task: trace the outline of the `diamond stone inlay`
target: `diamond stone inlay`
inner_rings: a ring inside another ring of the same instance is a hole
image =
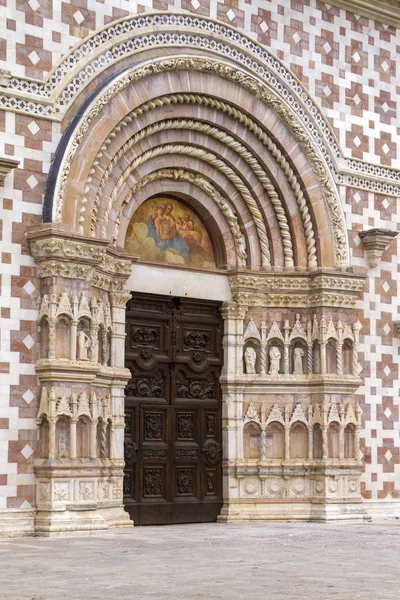
[[[295,43],[295,45],[296,43],[297,45],[300,40],[301,39],[298,33],[296,32],[295,32],[292,37]]]
[[[40,2],[39,4],[38,0],[29,0],[28,3],[32,10],[35,11],[40,7]]]
[[[32,348],[35,343],[35,342],[30,334],[24,338],[23,342],[26,347],[30,350]]]
[[[33,189],[38,185],[38,180],[34,177],[36,176],[32,175],[27,179],[27,182],[30,188]]]
[[[36,52],[37,51],[32,51],[28,56],[30,60],[34,66],[40,61],[40,57],[39,56]]]
[[[82,14],[80,10],[78,10],[73,16],[75,21],[76,21],[79,26],[82,22],[83,22],[85,18]]]
[[[24,459],[29,459],[32,455],[34,451],[33,450],[29,444],[26,444],[22,450],[21,449],[21,454],[26,458]]]
[[[40,129],[40,128],[35,121],[31,121],[31,122],[28,126],[29,131],[33,134],[31,135],[36,135],[36,134]]]
[[[22,396],[22,397],[28,405],[29,404],[30,404],[35,397],[35,396],[31,390],[29,389],[25,391],[25,392]]]
[[[386,365],[383,370],[383,371],[387,377],[390,375],[391,371],[390,367],[387,365]]]
[[[36,290],[36,289],[34,285],[31,281],[28,281],[23,287],[23,288],[29,296],[30,295]]]

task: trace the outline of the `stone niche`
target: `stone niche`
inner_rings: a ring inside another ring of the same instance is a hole
[[[337,403],[333,401],[312,404],[314,398],[301,396],[302,402],[297,402],[297,396],[286,395],[286,401],[274,402],[277,397],[261,394],[256,402],[245,395],[242,425],[242,449],[231,473],[236,484],[231,486],[230,511],[229,518],[225,519],[221,516],[220,520],[285,520],[289,519],[317,520],[365,518],[365,512],[361,504],[360,485],[360,474],[361,466],[359,433],[361,424],[360,407],[352,401]]]
[[[231,278],[233,301],[222,308],[225,324],[225,364],[221,382],[224,405],[223,424],[224,432],[224,504],[218,520],[225,522],[256,520],[313,520],[320,521],[365,519],[367,514],[362,501],[360,483],[362,464],[360,449],[361,410],[354,395],[361,382],[358,370],[358,353],[361,327],[352,310],[364,280],[362,275],[351,273],[325,273],[321,271],[314,274],[237,274]]]
[[[35,366],[42,387],[37,415],[38,435],[38,456],[34,463],[37,487],[35,535],[54,535],[107,529],[111,527],[131,527],[132,523],[123,508],[124,428],[124,388],[130,377],[130,372],[124,368],[125,304],[130,296],[123,289],[124,283],[131,272],[131,261],[124,252],[109,248],[107,241],[72,235],[59,227],[44,224],[28,234],[35,260],[42,294],[38,304],[38,325],[40,344],[40,357]]]
[[[257,375],[270,379],[297,381],[302,382],[305,378],[318,380],[318,376],[327,377],[333,381],[360,381],[357,370],[358,366],[359,324],[344,324],[340,319],[335,323],[331,315],[326,319],[323,314],[319,320],[315,314],[303,326],[299,312],[293,324],[287,318],[281,326],[275,321],[268,325],[264,320],[259,331],[253,319],[249,319],[244,335],[243,354],[244,375],[252,376]]]

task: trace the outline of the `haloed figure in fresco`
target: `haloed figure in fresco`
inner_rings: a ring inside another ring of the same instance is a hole
[[[200,219],[188,206],[178,200],[167,198],[154,198],[146,201],[136,210],[128,227],[125,245],[126,252],[138,255],[145,260],[208,268],[215,268],[215,263],[212,245],[207,231]]]
[[[158,248],[164,250],[168,248],[173,248],[186,259],[190,259],[190,250],[188,245],[180,234],[179,232],[180,224],[177,223],[172,213],[174,208],[170,202],[167,202],[162,204],[155,214],[148,216],[148,234],[155,242]],[[180,218],[178,221],[182,221]]]

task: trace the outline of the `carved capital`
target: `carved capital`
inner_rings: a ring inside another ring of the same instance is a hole
[[[131,292],[128,292],[124,290],[119,292],[115,291],[110,292],[110,301],[112,306],[114,307],[121,308],[125,308],[127,302],[130,300],[131,296]]]
[[[62,261],[54,261],[48,262],[46,261],[39,264],[37,270],[37,276],[41,278],[58,276],[73,279],[80,279],[90,281],[92,277],[92,272],[93,270],[91,266],[64,262]]]
[[[371,269],[375,268],[379,263],[383,254],[386,250],[391,242],[398,234],[399,232],[385,229],[371,229],[369,230],[359,232],[359,236],[362,241],[366,251],[368,263]]]
[[[36,262],[40,267],[44,277],[48,273],[68,277],[79,278],[83,278],[83,272],[79,270],[85,265],[87,269],[86,273],[89,274],[89,268],[99,264],[106,250],[108,243],[106,240],[98,240],[70,233],[66,228],[49,224],[43,224],[28,232],[27,236],[30,244],[31,253]],[[76,275],[77,271],[81,273],[81,277]]]
[[[99,264],[93,274],[92,281],[93,286],[112,292],[123,292],[125,283],[131,274],[132,270],[132,264],[136,259],[127,255],[127,253],[123,250],[111,248],[109,247],[103,255]]]
[[[248,306],[241,306],[234,302],[224,302],[220,309],[221,315],[224,320],[231,319],[243,320],[245,317],[247,312]]]

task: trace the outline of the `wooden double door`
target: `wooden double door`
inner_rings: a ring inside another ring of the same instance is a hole
[[[218,303],[135,293],[127,307],[126,324],[126,367],[130,369],[132,378],[126,388],[125,405],[125,454],[124,499],[125,508],[136,524],[158,524],[215,521],[222,506],[222,476],[221,399],[219,381],[222,359],[222,324]]]

